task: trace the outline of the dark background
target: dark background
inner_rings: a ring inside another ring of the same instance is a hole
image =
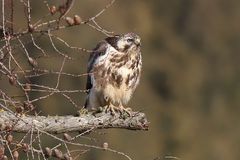
[[[124,152],[136,160],[152,160],[157,157],[163,158],[167,155],[175,156],[184,160],[213,160],[240,159],[240,129],[239,125],[240,101],[240,67],[239,63],[240,57],[240,0],[152,0],[117,0],[112,7],[105,12],[97,20],[105,29],[119,33],[134,32],[140,35],[142,42],[143,70],[140,84],[135,93],[129,105],[135,110],[145,112],[150,122],[150,131],[132,131],[116,129],[110,129],[103,131],[107,134],[91,134],[99,140],[95,144],[99,145],[103,142],[108,142],[110,147]],[[84,25],[65,29],[54,33],[67,41],[70,45],[91,49],[106,36]],[[74,114],[77,110],[60,96],[54,96],[38,103],[40,114],[60,115]],[[98,13],[109,1],[105,0],[88,0],[76,1],[68,16],[79,15],[85,19]],[[76,59],[64,67],[64,71],[77,74],[85,73],[88,53],[73,51],[56,42],[59,49],[66,53],[74,55]],[[56,55],[51,58],[38,58],[39,67],[46,67],[58,70],[61,65],[61,60],[49,44],[49,40],[43,38],[38,41],[49,54]],[[61,85],[68,89],[84,89],[87,77],[71,78],[62,76]],[[93,150],[84,155],[86,159],[96,159],[100,160],[109,159],[119,160],[125,158],[112,153]],[[42,1],[32,1],[33,8],[32,15],[33,22],[46,14],[47,10]],[[26,19],[22,14],[22,8],[15,3],[16,11],[20,13],[15,16],[16,28],[26,28]],[[56,77],[33,78],[32,81],[42,83],[55,84]],[[77,94],[75,98],[78,104],[83,105],[86,94]],[[28,48],[31,55],[40,54],[37,49],[29,45]],[[49,1],[50,5],[58,1]],[[14,90],[11,88],[5,87],[9,90]],[[37,96],[33,93],[32,97]]]

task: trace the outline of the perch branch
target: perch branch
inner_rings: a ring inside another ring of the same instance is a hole
[[[83,132],[92,128],[100,129],[113,128],[119,128],[133,130],[148,130],[148,122],[144,113],[134,112],[131,113],[131,116],[124,117],[117,114],[113,116],[111,114],[102,112],[93,115],[92,113],[83,114],[79,116],[35,116],[24,115],[18,116],[8,111],[0,111],[0,124],[1,126],[5,125],[9,125],[13,126],[11,131],[18,132],[26,133],[32,129],[35,134],[39,130],[41,130],[49,133],[53,133],[58,134],[56,133],[73,132],[77,131],[79,132]]]

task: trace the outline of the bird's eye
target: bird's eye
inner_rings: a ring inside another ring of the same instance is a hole
[[[127,38],[127,42],[133,42],[133,39],[129,38],[128,40]]]

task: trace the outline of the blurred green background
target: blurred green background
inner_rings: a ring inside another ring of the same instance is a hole
[[[99,138],[97,144],[101,145],[102,142],[108,142],[110,147],[124,152],[136,160],[152,160],[157,157],[162,160],[167,155],[175,156],[184,160],[228,160],[240,159],[240,117],[240,67],[239,63],[240,57],[240,0],[151,0],[117,0],[115,4],[96,20],[102,27],[116,33],[136,32],[142,39],[143,70],[140,84],[135,93],[129,105],[135,110],[145,112],[150,122],[150,131],[132,131],[116,129],[108,129],[104,135],[92,135]],[[54,33],[72,45],[90,49],[95,47],[97,43],[106,36],[85,25],[68,28]],[[60,96],[54,96],[37,104],[43,114],[55,115],[74,114],[76,109]],[[77,0],[67,16],[79,15],[85,19],[98,13],[109,1],[105,0]],[[70,50],[61,43],[56,42],[57,47],[65,53],[72,55],[77,59],[66,64],[63,71],[77,74],[85,73],[88,53]],[[51,58],[41,58],[37,59],[40,68],[52,68],[59,71],[62,60],[53,50],[47,37],[37,41],[51,55],[56,55]],[[61,86],[66,89],[84,89],[87,77],[74,78],[62,76]],[[118,160],[125,158],[112,153],[92,150],[81,158],[102,160],[111,159]],[[42,1],[32,1],[32,22],[36,21],[48,12]],[[15,4],[16,12],[20,12],[16,17],[16,28],[26,28],[26,18],[21,14],[22,8]],[[33,78],[32,81],[38,83],[56,83],[56,78],[44,77],[40,78]],[[84,104],[85,94],[77,93],[74,100],[80,105]],[[27,46],[32,57],[42,53],[31,45]],[[50,6],[61,2],[55,1],[49,1]],[[37,96],[33,93],[32,97]]]

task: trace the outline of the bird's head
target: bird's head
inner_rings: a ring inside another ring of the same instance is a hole
[[[129,52],[133,51],[140,50],[141,43],[141,39],[140,38],[137,34],[133,33],[126,33],[128,34],[120,35],[115,35],[114,37],[110,37],[106,38],[106,41],[111,45],[117,50],[123,52]]]

